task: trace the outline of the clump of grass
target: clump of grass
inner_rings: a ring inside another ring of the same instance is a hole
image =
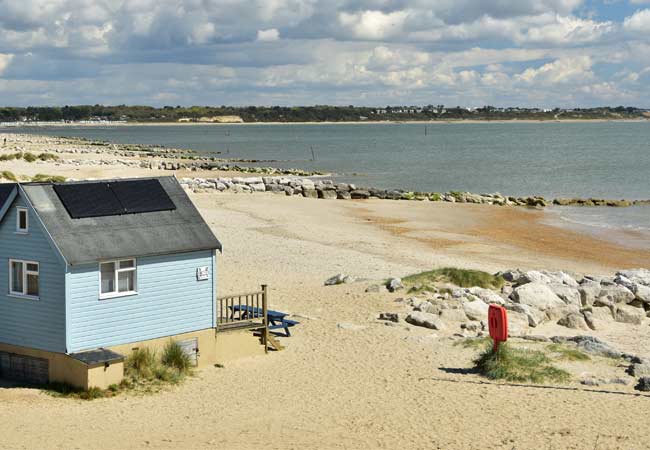
[[[33,182],[65,182],[67,177],[54,175],[41,174],[37,174],[30,180]]]
[[[476,287],[498,289],[502,287],[504,283],[504,279],[500,276],[490,274],[482,271],[453,268],[448,267],[420,273],[408,276],[401,280],[408,286],[420,285],[422,289],[431,290],[431,286],[435,283],[444,282],[451,283],[460,287]]]
[[[131,353],[126,359],[125,364],[125,369],[126,375],[132,378],[148,380],[154,378],[156,367],[157,369],[158,364],[155,351],[153,351],[148,348],[138,348]]]
[[[112,397],[118,392],[111,389],[103,390],[97,387],[92,387],[87,390],[75,387],[69,384],[61,382],[54,382],[45,386],[45,390],[50,394],[58,397],[73,398],[85,400],[92,400],[101,398]]]
[[[0,155],[0,161],[8,161],[16,159],[20,159],[24,156],[23,155],[21,152],[17,152],[17,153],[6,154],[4,155]]]
[[[582,351],[574,348],[569,348],[564,346],[560,344],[551,344],[546,347],[551,353],[559,354],[559,359],[570,361],[586,361],[591,360],[591,357]]]
[[[162,356],[162,362],[165,366],[176,369],[179,373],[184,374],[188,373],[191,369],[191,361],[189,356],[185,353],[180,345],[175,341],[170,341],[164,348]]]
[[[6,170],[1,172],[0,173],[0,177],[11,181],[18,181],[18,179],[14,173],[10,171]]]
[[[496,353],[491,344],[475,359],[474,364],[479,373],[491,379],[496,379],[514,382],[531,382],[535,383],[556,382],[566,382],[571,377],[569,373],[552,365],[550,360],[542,351],[515,348],[506,343],[501,343]]]
[[[47,161],[49,160],[56,161],[60,159],[58,155],[51,153],[43,152],[38,155],[37,158],[42,161]]]
[[[37,156],[30,152],[27,152],[23,154],[23,159],[28,162],[35,162],[38,158]]]

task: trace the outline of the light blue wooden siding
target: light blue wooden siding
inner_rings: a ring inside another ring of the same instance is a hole
[[[0,225],[0,342],[21,346],[56,352],[65,352],[65,264],[55,249],[32,208],[28,207],[29,233],[25,235],[16,234],[16,206],[28,206],[23,196],[19,194]],[[9,259],[18,259],[39,262],[39,283],[40,299],[36,300],[16,298],[9,295]]]
[[[140,341],[209,328],[213,325],[214,272],[212,250],[182,254],[137,258],[137,295],[99,300],[99,264],[92,264],[69,267],[68,282],[68,335],[69,351],[73,352]],[[196,275],[197,267],[209,266],[209,280],[198,281]]]

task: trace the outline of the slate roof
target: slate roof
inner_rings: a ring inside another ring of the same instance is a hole
[[[53,240],[67,262],[73,265],[130,257],[138,257],[216,249],[221,250],[222,246],[178,182],[174,177],[158,177],[159,182],[176,207],[175,210],[76,219],[72,219],[53,188],[54,183],[34,183],[20,184]],[[98,181],[83,181],[75,184],[94,183]],[[116,183],[127,180],[116,179],[109,182]]]
[[[10,206],[11,201],[15,198],[16,192],[17,183],[0,183],[0,222],[4,217],[5,213],[6,213]]]

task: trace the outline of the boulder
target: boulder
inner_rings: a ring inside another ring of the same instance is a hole
[[[498,272],[496,275],[500,276],[508,282],[517,283],[520,278],[521,278],[523,274],[520,270],[516,269],[512,270],[509,270],[501,272]]]
[[[639,378],[638,383],[635,387],[636,390],[642,391],[647,392],[645,391],[650,391],[650,377],[643,377]]]
[[[584,280],[578,289],[581,297],[581,301],[583,306],[588,306],[593,305],[597,298],[601,297],[602,287],[600,283],[596,281],[588,280]]]
[[[580,309],[573,305],[564,305],[558,307],[550,308],[545,311],[546,315],[550,321],[554,321],[557,322],[565,317],[570,314],[575,314],[580,313]]]
[[[636,299],[647,304],[650,304],[650,287],[639,283],[633,283],[631,289],[634,294]]]
[[[399,317],[398,313],[396,313],[382,312],[381,314],[380,312],[378,319],[386,321],[395,322],[395,323],[399,322]]]
[[[621,303],[625,304],[629,303],[635,299],[635,294],[627,288],[621,285],[613,284],[602,286],[602,290],[599,297],[605,297],[614,303]]]
[[[514,303],[512,304],[506,305],[506,308],[512,311],[525,314],[528,320],[528,325],[531,327],[536,327],[542,323],[547,320],[546,314],[538,309],[527,305]]]
[[[645,376],[650,376],[650,364],[646,363],[638,363],[630,365],[628,371],[630,375],[638,377]]]
[[[515,288],[511,296],[514,302],[531,306],[543,311],[555,307],[564,306],[565,304],[547,285],[539,282],[531,282]]]
[[[639,283],[650,287],[650,270],[646,269],[638,268],[640,269],[634,269],[624,270],[617,272],[617,275],[623,276],[627,278],[633,282]]]
[[[306,188],[303,184],[302,196],[308,198],[318,198],[318,194],[316,190],[314,189]]]
[[[398,290],[404,289],[404,287],[400,278],[390,278],[386,284],[386,286],[389,291],[390,292],[394,292]]]
[[[644,310],[640,308],[636,308],[628,305],[619,305],[616,307],[615,318],[616,322],[626,323],[638,325],[641,324],[646,317]]]
[[[580,336],[567,337],[565,336],[555,336],[551,338],[551,342],[563,344],[567,342],[574,342],[578,348],[588,353],[611,358],[620,358],[624,354],[605,342],[593,336],[578,335]]]
[[[324,283],[325,286],[330,286],[342,284],[347,283],[351,283],[355,281],[354,278],[343,274],[338,274],[326,280]]]
[[[524,273],[522,277],[518,280],[518,284],[537,283],[542,283],[547,284],[552,282],[551,278],[547,275],[539,271],[533,271],[529,271]]]
[[[416,305],[415,307],[414,305],[414,310],[418,311],[434,313],[433,308],[433,304],[428,301],[423,301]]]
[[[266,189],[266,185],[263,183],[254,183],[249,185],[253,191],[258,192],[264,192]]]
[[[564,326],[568,328],[575,329],[580,329],[585,330],[589,329],[589,328],[585,320],[583,315],[578,313],[571,313],[557,321],[558,325]]]
[[[462,303],[462,307],[466,316],[471,320],[479,321],[483,320],[487,320],[487,316],[489,307],[487,303],[486,303],[481,300],[474,301],[466,301]]]
[[[370,197],[370,193],[368,191],[364,190],[355,190],[350,193],[352,199],[367,199]]]
[[[522,335],[528,332],[529,328],[529,321],[527,315],[520,312],[510,311],[508,314],[508,332],[509,336],[515,336]]]
[[[578,307],[582,306],[581,295],[579,291],[576,287],[572,287],[566,284],[559,284],[555,282],[548,285],[554,293],[562,300],[567,304],[574,305]]]
[[[337,197],[337,192],[334,190],[317,190],[318,196],[319,198],[324,199],[336,199]]]
[[[347,200],[351,199],[351,195],[350,192],[346,191],[338,191],[337,194],[337,199],[340,199]]]
[[[469,293],[477,297],[484,302],[488,304],[496,304],[501,305],[505,304],[505,301],[500,295],[493,291],[488,289],[477,287],[472,287],[466,290]]]
[[[412,312],[406,317],[405,321],[410,324],[436,330],[440,330],[444,329],[444,325],[442,321],[439,316],[433,314],[421,312]]]
[[[592,317],[597,320],[610,322],[614,320],[614,316],[610,307],[603,306],[601,307],[591,307],[591,313]]]
[[[591,311],[583,311],[582,313],[584,317],[585,322],[590,329],[592,330],[596,330],[597,328],[596,320],[595,320]]]

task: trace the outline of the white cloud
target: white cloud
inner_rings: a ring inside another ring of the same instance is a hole
[[[357,38],[375,40],[384,39],[401,34],[405,23],[409,15],[409,11],[405,10],[387,13],[377,10],[368,10],[360,12],[352,13],[343,12],[339,14],[339,21],[342,26],[352,31],[353,35]]]
[[[559,59],[544,65],[538,68],[528,68],[523,72],[515,76],[516,80],[528,85],[537,84],[544,86],[560,84],[575,83],[580,83],[593,78],[594,74],[590,70],[592,66],[592,60],[588,55],[583,57]]]
[[[257,41],[263,42],[267,42],[276,41],[280,38],[280,35],[278,30],[274,28],[270,29],[264,30],[258,30],[257,35]]]
[[[650,33],[650,9],[644,9],[636,12],[630,17],[625,18],[623,25],[624,29],[628,31],[642,33]]]

